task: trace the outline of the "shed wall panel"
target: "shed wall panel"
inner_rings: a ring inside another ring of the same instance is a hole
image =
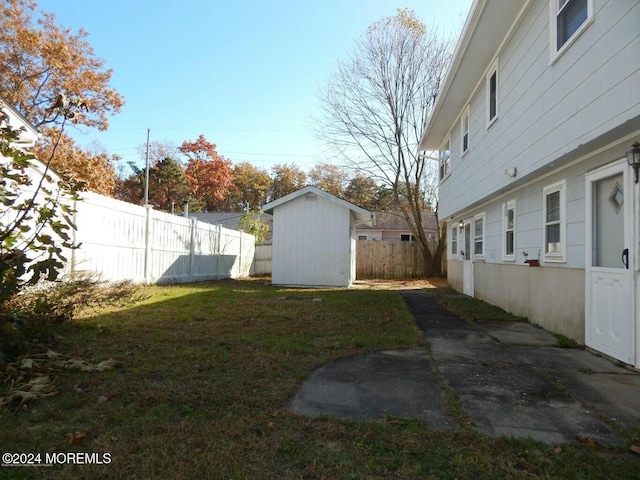
[[[318,196],[310,197],[305,195],[274,208],[273,233],[273,253],[272,280],[274,284],[284,285],[317,286],[350,286],[351,243],[350,212],[342,206]]]

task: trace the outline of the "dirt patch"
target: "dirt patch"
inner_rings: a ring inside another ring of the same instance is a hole
[[[395,290],[435,289],[447,287],[447,280],[444,278],[430,278],[428,279],[408,279],[402,280],[380,279],[370,279],[356,280],[350,288],[354,289]]]

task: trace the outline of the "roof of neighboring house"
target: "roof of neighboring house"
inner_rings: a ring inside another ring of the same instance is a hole
[[[405,231],[411,229],[406,221],[400,214],[392,212],[375,212],[376,221],[375,226],[368,226],[357,227],[361,229],[392,230],[400,230]],[[425,211],[422,215],[422,221],[426,230],[437,230],[437,224],[435,216],[432,212]]]
[[[25,117],[8,103],[4,98],[0,97],[0,109],[4,114],[8,116],[8,123],[14,128],[24,127],[25,131],[21,134],[19,139],[16,143],[16,147],[32,148],[39,136],[39,132],[36,127],[31,124]],[[2,114],[0,115],[0,126],[3,122]]]
[[[515,23],[523,9],[530,5],[528,0],[474,0],[469,13],[445,78],[437,97],[419,145],[419,150],[438,150],[475,90],[484,83],[486,73],[492,62],[503,46],[503,42],[513,28],[518,27]]]
[[[243,211],[239,212],[235,211],[233,212],[190,212],[188,217],[194,217],[203,222],[217,225],[221,225],[226,228],[234,230],[241,230],[239,223],[241,218],[247,213]],[[260,219],[271,227],[273,216],[266,213],[260,213]]]
[[[261,207],[263,212],[272,213],[275,208],[291,201],[309,194],[314,194],[350,210],[359,223],[373,225],[376,221],[373,213],[347,201],[339,198],[316,187],[312,186],[307,186],[300,189],[266,204]]]

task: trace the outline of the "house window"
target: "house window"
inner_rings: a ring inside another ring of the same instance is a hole
[[[484,257],[484,214],[480,214],[482,215],[477,215],[474,219],[474,257]]]
[[[400,239],[402,241],[415,241],[415,237],[413,235],[407,234],[401,234]]]
[[[450,138],[448,138],[444,145],[441,148],[439,152],[439,179],[442,180],[448,176],[451,172],[451,165]]]
[[[515,200],[506,203],[504,210],[503,226],[504,230],[503,239],[503,260],[515,260]]]
[[[461,140],[462,154],[466,153],[469,147],[469,115],[470,109],[468,105],[462,116],[461,123]]]
[[[552,56],[570,44],[586,27],[592,21],[594,9],[593,0],[553,0],[550,2],[551,8],[551,34]]]
[[[487,127],[491,126],[498,116],[498,61],[496,60],[489,71],[486,82],[487,98]]]
[[[452,227],[451,242],[451,255],[453,256],[457,256],[458,254],[458,229],[457,225]]]
[[[544,235],[544,244],[545,260],[550,261],[564,261],[564,245],[565,233],[564,229],[565,207],[565,182],[560,182],[544,188],[543,197]]]
[[[366,241],[368,238],[368,236],[366,235],[358,235],[358,240],[361,240]]]

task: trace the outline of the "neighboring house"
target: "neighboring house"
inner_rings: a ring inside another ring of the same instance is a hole
[[[11,145],[15,148],[27,153],[32,150],[40,135],[38,130],[21,114],[11,106],[7,101],[0,97],[0,128],[5,128],[8,126],[15,130],[22,130],[17,140]],[[39,160],[34,158],[29,161],[29,166],[26,170],[27,175],[32,178],[31,185],[21,187],[21,197],[27,196],[31,197],[36,190],[41,180],[46,171],[47,176],[43,181],[43,186],[50,190],[56,190],[60,178],[51,168],[47,169],[46,164]],[[0,157],[0,161],[7,161],[5,157]]]
[[[634,182],[634,169],[629,166],[626,155],[640,138],[640,2],[628,0],[475,0],[422,138],[419,150],[440,151],[439,214],[448,224],[448,281],[454,288],[497,305],[557,333],[563,334],[621,361],[640,367],[640,277],[639,184]]]
[[[26,118],[11,106],[7,101],[0,97],[0,128],[4,128],[7,124],[16,130],[23,129],[23,130],[18,139],[14,144],[14,147],[27,151],[32,148],[39,137],[39,132]]]
[[[217,225],[221,225],[226,228],[234,230],[241,230],[240,223],[240,219],[247,213],[243,211],[239,212],[189,212],[189,217],[194,217],[203,222]],[[271,230],[272,220],[272,215],[261,213],[260,218],[263,222],[267,223]]]
[[[405,241],[414,241],[415,239],[407,222],[400,214],[389,212],[374,212],[375,218],[375,225],[364,225],[357,228],[357,236],[358,240]],[[437,226],[435,215],[431,212],[423,212],[422,220],[427,237],[436,241],[438,239]]]
[[[348,287],[355,281],[356,242],[356,228],[364,224],[372,224],[374,220],[373,214],[366,210],[312,186],[307,186],[264,205],[262,211],[273,214],[272,246],[272,283],[278,285],[305,286],[325,286]]]

